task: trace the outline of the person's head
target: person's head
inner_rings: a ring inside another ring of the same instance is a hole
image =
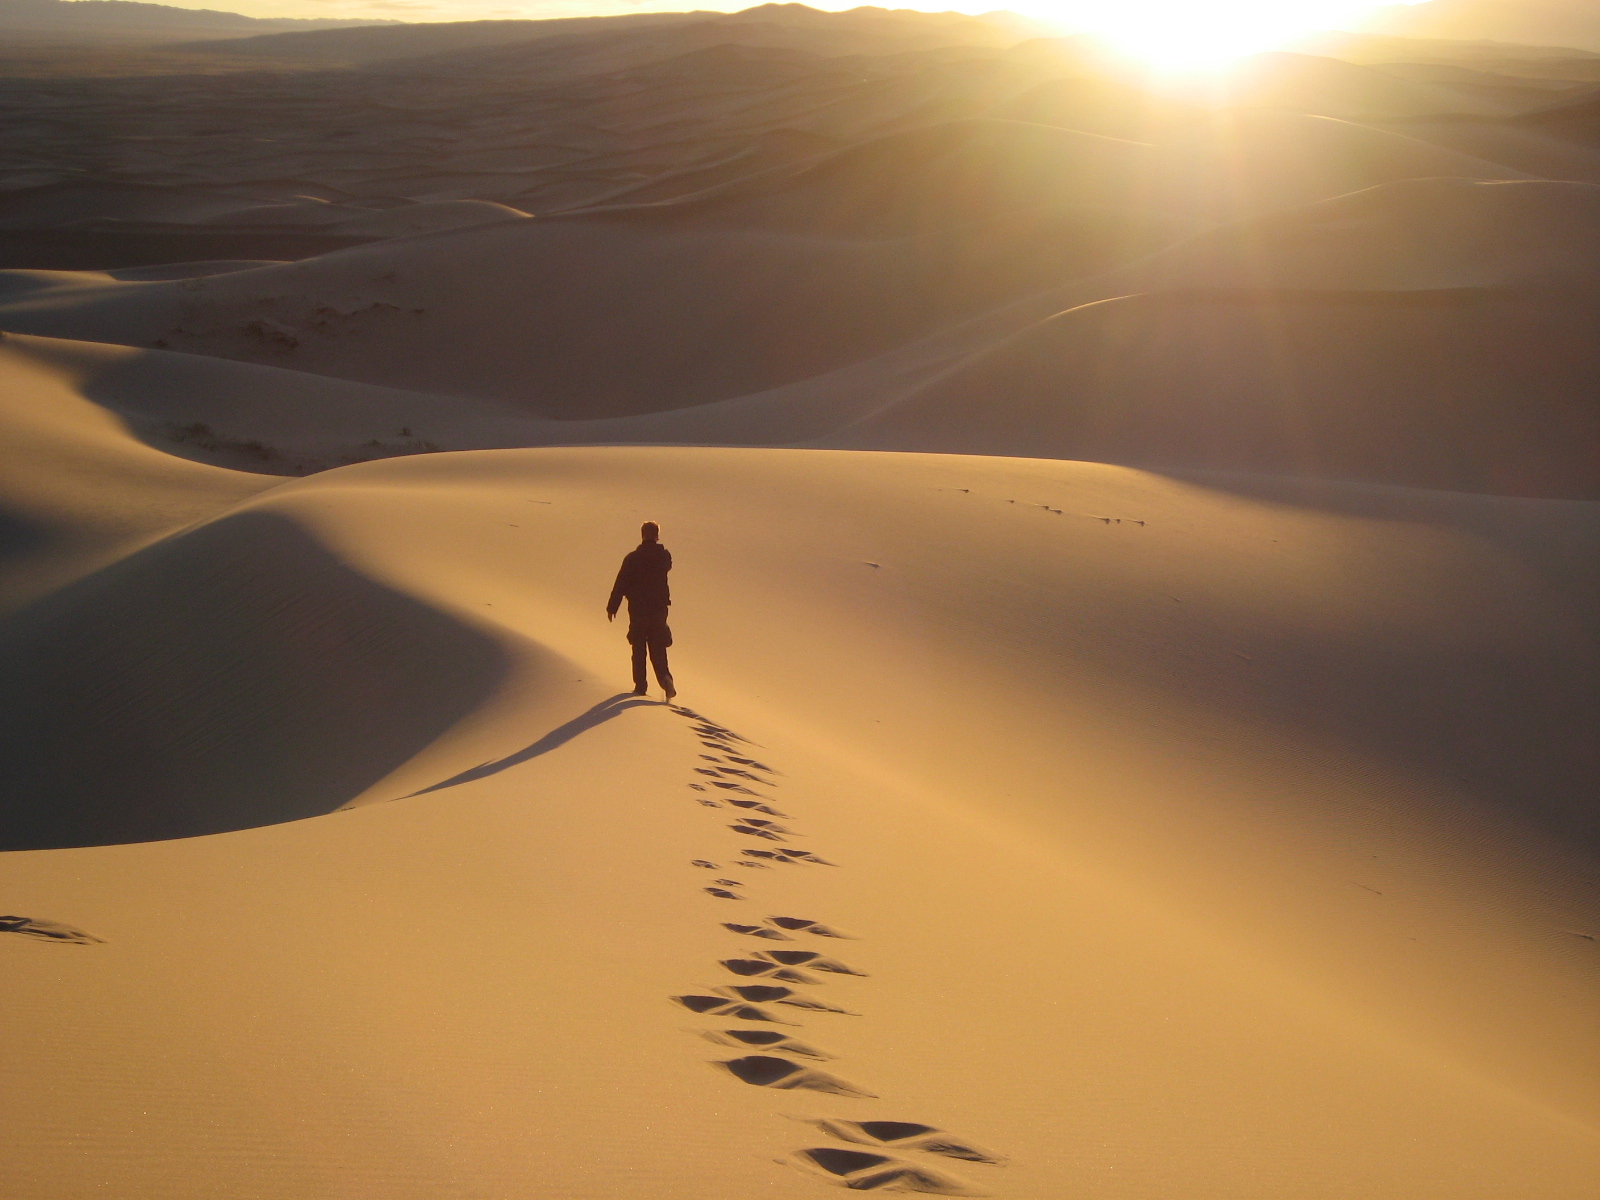
[[[659,526],[654,521],[645,521],[641,528],[641,538],[644,543],[653,543],[659,541]]]

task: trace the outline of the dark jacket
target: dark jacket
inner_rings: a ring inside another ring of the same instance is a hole
[[[671,556],[664,546],[654,542],[644,542],[624,558],[607,606],[607,613],[616,614],[624,597],[628,600],[630,618],[634,620],[656,618],[664,619],[671,602],[667,575],[673,565]]]

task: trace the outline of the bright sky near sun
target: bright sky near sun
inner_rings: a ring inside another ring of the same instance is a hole
[[[1073,28],[1100,34],[1124,52],[1158,66],[1201,67],[1221,64],[1245,55],[1277,47],[1303,34],[1336,28],[1378,5],[1369,0],[1117,0],[1111,4],[1086,0],[1020,0],[1011,8],[1026,15],[1061,21]]]
[[[1060,25],[1062,33],[1094,32],[1128,54],[1162,67],[1193,68],[1221,65],[1238,57],[1281,46],[1301,35],[1326,29],[1347,28],[1363,14],[1386,4],[1414,4],[1426,0],[1014,0],[879,0],[880,7],[979,13],[1003,9]],[[716,10],[733,11],[753,6],[759,0],[157,0],[182,7],[223,9],[263,17],[357,17],[411,21],[542,18],[652,11]],[[854,0],[811,0],[813,7],[832,11],[856,7]]]

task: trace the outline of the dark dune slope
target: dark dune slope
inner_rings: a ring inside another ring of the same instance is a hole
[[[897,405],[828,440],[833,445],[1063,458],[1166,467],[1300,475],[1520,496],[1600,499],[1600,299],[1592,293],[1498,289],[1407,293],[1195,292],[1121,297],[1065,312],[979,353]]]
[[[158,544],[44,600],[0,627],[0,755],[0,850],[36,849],[185,837],[281,822],[331,811],[381,778],[494,692],[507,663],[489,638],[351,569],[293,523],[276,516],[243,513]]]
[[[1591,95],[1577,102],[1553,105],[1518,118],[1513,124],[1518,127],[1553,135],[1591,147],[1600,148],[1600,99]]]
[[[663,229],[650,222],[599,219],[528,221],[360,247],[312,260],[195,281],[102,287],[20,301],[0,316],[0,324],[19,332],[176,349],[381,384],[506,400],[547,416],[598,417],[660,410],[719,400],[803,379],[873,355],[1011,299],[1150,251],[1172,235],[1160,220],[1104,209],[1044,208],[914,238],[863,242],[756,230]]]
[[[986,115],[993,118],[1057,126],[1124,140],[1155,141],[1178,125],[1195,122],[1205,111],[1181,100],[1160,95],[1127,82],[1104,77],[1076,76],[1046,81],[997,106]]]
[[[899,237],[992,218],[1008,210],[1061,204],[1126,205],[1152,167],[1149,146],[1058,127],[986,118],[941,123],[877,138],[807,162],[777,168],[656,207],[656,211],[678,219],[724,226],[748,226],[849,237]]]

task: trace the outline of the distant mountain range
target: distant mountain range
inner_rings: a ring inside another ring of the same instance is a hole
[[[47,36],[128,38],[159,37],[208,31],[240,35],[400,24],[385,20],[254,18],[235,13],[205,9],[192,9],[126,0],[0,0],[0,36],[22,33]]]
[[[1425,0],[1421,3],[1385,5],[1350,23],[1349,28],[1365,32],[1421,38],[1499,42],[1554,47],[1573,47],[1600,52],[1600,4],[1593,0]]]

